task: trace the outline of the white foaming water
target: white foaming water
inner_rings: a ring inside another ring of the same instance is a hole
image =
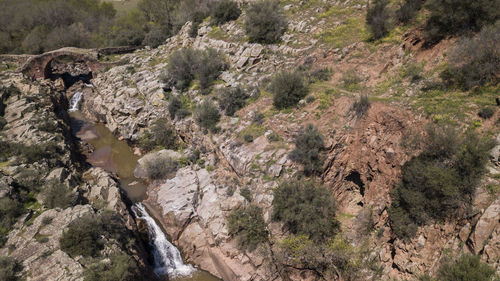
[[[78,90],[72,97],[70,101],[69,110],[69,112],[73,112],[79,110],[79,105],[82,99],[83,95],[83,93],[79,91]]]
[[[140,215],[136,213],[132,207],[132,209],[137,218],[142,219],[147,222],[151,245],[153,246],[154,266],[154,272],[159,276],[169,275],[169,277],[186,276],[191,275],[196,269],[192,266],[188,264],[187,265],[183,263],[179,250],[169,242],[161,229],[154,220],[147,212],[141,203],[136,203],[135,206],[139,211]]]

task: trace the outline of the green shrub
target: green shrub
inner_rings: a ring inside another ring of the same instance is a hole
[[[480,257],[467,254],[463,255],[455,261],[450,261],[443,264],[440,267],[437,274],[438,280],[443,281],[466,281],[470,280],[479,281],[487,281],[496,280],[498,277],[495,271],[495,268],[487,264],[480,261]]]
[[[73,257],[81,255],[85,257],[96,257],[104,247],[103,242],[101,239],[102,230],[102,226],[98,220],[92,216],[88,215],[79,218],[73,221],[64,232],[59,241],[61,249],[69,255]]]
[[[490,83],[495,85],[498,81],[498,75],[500,71],[500,51],[498,47],[500,44],[500,21],[496,25],[483,28],[474,38],[464,38],[458,42],[456,46],[451,51],[448,57],[448,66],[440,75],[446,85],[458,87],[466,90],[477,86],[481,86]]]
[[[229,0],[220,0],[216,2],[214,7],[212,8],[211,15],[212,24],[219,25],[231,21],[238,19],[241,14],[241,10],[236,2]]]
[[[181,90],[186,90],[194,79],[198,79],[200,88],[203,94],[208,93],[211,85],[218,77],[222,71],[226,70],[228,66],[222,54],[215,50],[210,48],[204,51],[196,50],[189,48],[183,48],[176,51],[170,56],[166,72],[166,76],[164,80],[167,84],[172,85]]]
[[[131,257],[124,254],[119,254],[111,257],[109,262],[107,261],[103,262],[103,261],[98,262],[85,269],[84,274],[84,281],[99,281],[103,280],[110,281],[122,281],[141,280],[139,269],[135,261]]]
[[[140,148],[147,152],[151,151],[157,148],[162,148],[171,149],[175,150],[179,145],[178,141],[178,137],[174,127],[170,123],[169,121],[163,118],[161,118],[156,120],[150,130],[144,132],[139,141]]]
[[[369,108],[371,104],[367,95],[365,94],[361,94],[358,100],[356,100],[352,106],[352,110],[356,113],[357,116],[362,116]]]
[[[495,108],[491,107],[482,107],[478,113],[478,116],[484,119],[488,119],[492,117],[496,111]]]
[[[225,111],[225,115],[229,116],[233,116],[235,112],[244,107],[248,96],[245,92],[243,88],[239,87],[232,88],[225,88],[221,90],[219,98],[219,106],[221,110]]]
[[[290,159],[294,161],[298,162],[303,165],[304,173],[308,175],[321,172],[323,163],[323,158],[321,155],[321,151],[324,147],[323,137],[316,127],[312,124],[308,124],[300,130],[298,135],[295,138],[295,144],[296,148],[289,154]]]
[[[220,114],[216,106],[211,102],[206,100],[200,104],[196,109],[195,114],[195,119],[198,125],[202,128],[206,130],[215,131],[216,126],[220,119]]]
[[[246,187],[245,187],[240,190],[240,195],[245,198],[248,202],[251,202],[252,200],[252,195],[250,189]]]
[[[195,76],[198,80],[202,95],[203,94],[207,94],[210,92],[210,88],[212,84],[219,76],[223,71],[228,69],[228,65],[225,61],[224,55],[214,49],[210,48],[209,49],[202,51],[196,66],[195,71]]]
[[[303,98],[308,94],[308,89],[304,82],[303,76],[298,72],[293,72],[283,71],[273,76],[273,77],[269,86],[269,90],[273,93],[273,103],[276,108],[281,109],[290,107],[294,106]]]
[[[104,247],[102,236],[106,239],[116,241],[121,249],[125,250],[130,246],[132,235],[125,226],[125,223],[120,215],[112,211],[102,211],[99,215],[95,216],[88,214],[78,218],[72,221],[65,230],[59,241],[61,249],[69,255],[73,257],[81,255],[85,257],[95,257],[99,256],[100,252]]]
[[[400,23],[405,24],[409,23],[416,15],[421,9],[425,1],[426,0],[403,0],[405,1],[399,3],[399,6],[397,10],[396,9],[395,18],[396,22]]]
[[[0,198],[0,246],[3,246],[7,240],[7,235],[10,230],[17,220],[18,217],[22,215],[25,211],[22,203],[15,199],[7,197],[2,197],[4,198]]]
[[[372,38],[376,40],[381,38],[387,34],[389,29],[389,14],[387,6],[389,2],[386,0],[373,0],[372,5],[369,4],[366,17],[366,23],[372,34]]]
[[[57,208],[55,207],[64,208],[73,206],[76,200],[76,196],[65,184],[55,181],[51,181],[46,184],[43,188],[41,193],[42,195],[44,204],[49,208]]]
[[[171,158],[162,156],[163,157],[157,157],[148,159],[144,164],[144,167],[147,177],[153,180],[164,179],[166,178],[178,169],[179,164]]]
[[[429,18],[425,27],[424,34],[424,38],[427,43],[433,44],[449,35],[470,31],[476,31],[488,24],[494,23],[500,17],[500,13],[498,8],[500,4],[499,0],[426,0],[426,7],[429,12]]]
[[[253,142],[254,138],[253,135],[249,134],[245,134],[247,135],[244,135],[244,138],[245,142],[249,143]]]
[[[0,115],[0,130],[2,130],[5,126],[7,123],[7,122],[4,117],[1,117]]]
[[[255,2],[250,5],[246,12],[246,16],[244,24],[245,30],[249,38],[250,42],[265,43],[269,44],[278,42],[281,40],[281,36],[285,33],[288,25],[283,8],[279,6],[279,1],[273,0],[262,0],[264,1]]]
[[[155,48],[165,43],[166,39],[171,35],[169,30],[162,26],[159,26],[155,25],[150,29],[148,33],[146,33],[144,39],[142,43],[142,45],[149,46],[153,48]]]
[[[22,265],[11,257],[4,256],[0,256],[0,280],[9,281],[14,281],[21,280],[21,279],[18,275],[18,273],[22,271]]]
[[[337,231],[339,226],[335,218],[336,204],[332,196],[327,188],[310,180],[304,181],[292,180],[281,183],[273,192],[274,196],[273,204],[273,212],[272,216],[274,220],[283,222],[286,228],[293,234],[306,235],[312,240],[318,242],[324,241],[330,239]]]
[[[197,51],[191,48],[182,48],[172,53],[168,60],[168,64],[166,70],[166,78],[164,82],[171,84],[180,90],[184,90],[188,88],[190,84],[195,78],[195,70],[199,55],[199,51]]]
[[[241,207],[231,211],[227,219],[229,233],[232,237],[237,236],[239,245],[242,249],[246,249],[252,251],[256,249],[258,245],[268,240],[268,235],[267,226],[264,220],[261,209],[255,205],[250,205],[245,208]]]
[[[136,10],[132,10],[127,13],[117,18],[112,28],[111,37],[111,44],[118,46],[137,46],[141,45],[145,38],[145,31],[144,27],[146,23],[146,21],[143,14]]]
[[[456,216],[470,205],[475,188],[482,175],[484,174],[489,152],[494,144],[490,139],[480,138],[471,132],[461,137],[453,127],[440,125],[432,125],[427,128],[427,137],[424,141],[424,147],[421,154],[407,162],[402,168],[402,178],[391,193],[392,202],[389,212],[392,230],[399,237],[403,239],[412,238],[415,234],[418,226],[434,221],[442,221]]]

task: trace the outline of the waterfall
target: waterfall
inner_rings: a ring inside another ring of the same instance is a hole
[[[69,112],[73,112],[79,110],[79,105],[82,99],[83,95],[83,93],[79,91],[78,90],[72,97],[70,101],[69,110]]]
[[[167,275],[171,277],[191,275],[196,269],[190,265],[187,265],[183,263],[179,250],[169,242],[161,229],[154,220],[147,212],[141,203],[136,203],[135,206],[140,214],[139,214],[132,208],[133,211],[136,217],[143,220],[147,223],[150,238],[150,242],[153,248],[154,266],[154,272],[159,276]]]

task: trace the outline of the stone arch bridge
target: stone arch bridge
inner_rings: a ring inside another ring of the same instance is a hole
[[[18,71],[21,72],[29,77],[42,78],[50,78],[50,65],[53,60],[62,57],[67,57],[71,58],[75,61],[82,62],[86,65],[91,73],[95,73],[96,71],[104,69],[107,66],[115,65],[117,62],[112,63],[108,62],[103,62],[98,59],[104,55],[130,53],[137,49],[137,47],[121,47],[98,49],[83,49],[71,47],[67,47],[37,55],[31,56],[19,67]]]

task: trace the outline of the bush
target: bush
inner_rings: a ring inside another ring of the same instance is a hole
[[[7,281],[15,281],[20,280],[22,279],[18,277],[18,273],[22,271],[22,265],[11,257],[1,256],[0,257],[0,280]]]
[[[42,191],[42,195],[44,203],[47,207],[52,209],[57,207],[60,208],[64,208],[69,207],[74,205],[76,198],[75,194],[67,187],[63,184],[56,181],[52,181],[47,183],[44,187]]]
[[[0,130],[2,130],[5,126],[7,123],[7,122],[4,117],[1,117],[0,115]]]
[[[441,221],[458,215],[470,205],[475,188],[484,171],[488,158],[489,150],[495,145],[490,139],[480,138],[471,132],[463,136],[459,135],[456,129],[449,126],[437,125],[432,125],[427,128],[427,135],[422,153],[409,161],[402,168],[402,178],[398,185],[394,188],[391,194],[392,202],[389,212],[392,230],[397,236],[403,239],[413,238],[418,226],[426,224],[432,221]]]
[[[168,64],[166,69],[167,77],[166,82],[173,85],[177,88],[181,90],[187,89],[192,81],[194,80],[195,76],[196,61],[198,60],[199,53],[200,52],[190,48],[182,48],[177,50],[169,57]]]
[[[295,138],[295,144],[296,148],[290,153],[289,157],[294,161],[298,162],[303,165],[304,173],[308,175],[321,172],[322,167],[323,163],[323,159],[321,156],[321,151],[324,147],[323,137],[316,127],[312,124],[308,124],[300,130],[298,135]]]
[[[225,111],[225,115],[229,116],[233,116],[235,112],[244,107],[248,96],[245,92],[241,87],[235,87],[233,88],[225,88],[221,90],[219,100],[219,106],[221,110]]]
[[[241,14],[241,10],[236,2],[229,0],[221,0],[216,2],[214,7],[212,9],[211,14],[212,24],[219,25],[233,20],[237,20]]]
[[[94,264],[85,269],[84,274],[84,281],[99,281],[103,280],[110,281],[121,281],[140,280],[140,274],[139,269],[135,261],[131,257],[124,254],[119,254],[111,257],[109,262],[107,261],[105,262],[101,261]]]
[[[102,226],[98,220],[94,217],[87,215],[74,220],[68,227],[59,240],[61,249],[62,250],[72,257],[75,257],[81,255],[85,257],[96,257],[104,247],[103,242],[101,239],[102,230]]]
[[[22,215],[25,211],[22,203],[15,199],[7,197],[2,197],[4,198],[0,198],[0,246],[3,246],[6,242],[8,233],[17,220],[18,217]]]
[[[251,202],[252,200],[252,195],[250,189],[246,187],[245,187],[240,190],[240,195],[245,198],[248,202]]]
[[[178,146],[178,137],[174,127],[170,123],[169,121],[163,118],[161,118],[156,120],[150,130],[144,132],[139,141],[140,148],[147,152],[151,151],[158,147],[162,148],[171,149],[175,150]]]
[[[350,70],[352,71],[348,71],[343,74],[341,80],[343,84],[344,88],[345,88],[351,91],[357,90],[361,81],[361,79],[354,70]]]
[[[500,50],[496,47],[500,45],[500,21],[496,25],[483,28],[474,38],[465,38],[459,41],[449,54],[448,59],[448,66],[440,75],[447,86],[455,86],[466,90],[477,86],[481,86],[489,83],[496,84],[498,81],[498,75],[500,71]]]
[[[298,72],[294,72],[282,71],[274,76],[270,84],[269,89],[273,94],[273,103],[276,108],[281,109],[290,107],[294,106],[303,98],[308,94],[308,90],[304,82],[303,76]]]
[[[318,184],[311,180],[306,181],[292,180],[280,184],[273,192],[274,196],[273,204],[273,212],[272,216],[274,220],[283,222],[286,228],[293,234],[306,235],[315,242],[319,242],[331,239],[340,227],[335,219],[336,204],[328,189],[323,186]]]
[[[250,205],[245,208],[241,207],[231,211],[227,219],[229,233],[232,237],[237,236],[240,248],[252,251],[256,249],[258,245],[268,240],[268,232],[266,228],[267,226],[264,220],[261,209],[255,205]]]
[[[279,1],[273,0],[265,0],[252,3],[246,12],[246,16],[244,24],[245,30],[249,38],[250,42],[265,43],[272,44],[280,41],[288,26],[284,10],[279,6]]]
[[[142,45],[149,46],[153,48],[155,48],[165,43],[166,39],[171,35],[168,30],[161,26],[153,26],[150,31],[146,34],[142,43]]]
[[[487,281],[496,280],[495,277],[498,278],[494,268],[487,264],[480,261],[480,257],[467,254],[463,255],[455,261],[450,261],[443,264],[440,267],[437,274],[438,280],[443,281],[464,281],[468,280],[481,281]]]
[[[495,108],[491,107],[482,107],[478,113],[478,116],[484,119],[488,119],[492,117],[496,111]]]
[[[228,66],[222,54],[213,49],[209,49],[202,51],[196,50],[189,48],[183,48],[174,52],[170,57],[168,63],[165,82],[176,87],[181,90],[186,90],[194,79],[198,79],[200,88],[203,94],[206,94],[210,87],[212,82],[216,80],[222,71],[226,70]]]
[[[72,221],[64,232],[59,241],[61,249],[73,258],[80,255],[87,257],[95,257],[99,256],[100,252],[104,247],[102,237],[108,240],[112,240],[116,241],[122,250],[126,250],[129,246],[133,237],[126,227],[122,217],[113,211],[102,211],[99,215],[95,216],[88,214],[78,218]]]
[[[172,120],[176,118],[182,119],[189,115],[190,113],[189,111],[178,97],[172,97],[168,106],[169,115]]]
[[[210,88],[212,84],[219,76],[222,72],[228,68],[228,64],[226,63],[224,58],[222,54],[214,49],[210,48],[208,50],[202,51],[196,66],[195,71],[195,76],[198,80],[202,95],[203,94],[207,94],[210,92]]]
[[[206,130],[215,131],[216,126],[220,119],[220,114],[216,106],[210,101],[206,100],[199,105],[196,109],[195,116],[196,121],[199,126]]]
[[[476,31],[488,24],[494,23],[500,16],[499,8],[500,4],[500,0],[428,0],[425,5],[430,14],[424,32],[424,39],[429,44],[433,44],[449,35],[470,31]]]
[[[176,161],[169,157],[162,156],[160,157],[151,158],[144,162],[144,167],[147,177],[153,180],[164,179],[176,171],[179,165]]]
[[[371,104],[367,95],[365,94],[361,94],[358,100],[354,102],[353,106],[352,104],[352,109],[356,114],[358,116],[362,116],[369,108]]]
[[[396,22],[403,23],[401,24],[406,24],[410,22],[421,9],[425,1],[426,0],[405,0],[401,3],[400,1],[398,9],[396,11],[395,16]]]
[[[387,6],[389,0],[373,0],[373,4],[368,7],[366,18],[366,23],[372,34],[372,38],[376,40],[381,38],[386,35],[389,29],[389,14]]]

